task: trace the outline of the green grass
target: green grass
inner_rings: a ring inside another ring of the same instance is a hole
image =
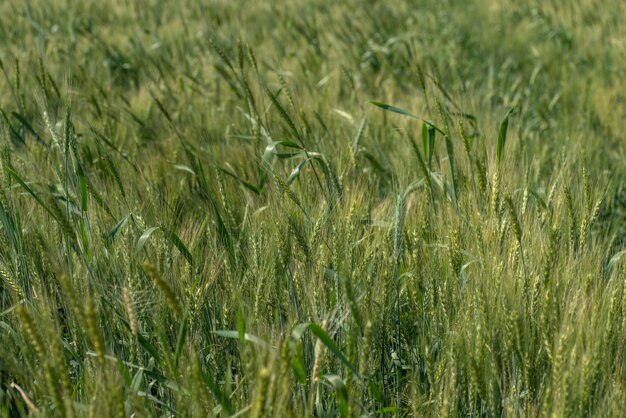
[[[408,1],[162,1],[9,1],[0,2],[0,416],[69,416],[620,416],[626,408],[626,239],[625,92],[626,44],[625,5],[621,0],[549,2],[536,0]]]

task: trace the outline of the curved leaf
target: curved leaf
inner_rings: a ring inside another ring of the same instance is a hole
[[[607,265],[607,272],[610,274],[621,259],[626,253],[626,250],[622,250],[613,255],[613,256],[610,260]]]
[[[499,165],[503,155],[506,138],[508,127],[509,119],[510,115],[514,112],[516,108],[512,107],[506,114],[500,125],[498,137],[497,150],[497,162]]]
[[[446,134],[442,130],[429,121],[419,117],[403,109],[384,103],[376,101],[370,101],[370,103],[385,110],[405,116],[410,117],[414,119],[422,121],[442,134]]]
[[[349,416],[348,393],[347,387],[341,377],[335,374],[327,374],[323,376],[323,377],[335,391],[337,395],[337,402],[341,418]]]
[[[138,240],[136,246],[136,251],[138,252],[142,250],[146,242],[153,232],[154,232],[160,228],[158,227],[151,227],[146,230],[141,236]]]
[[[178,235],[164,226],[158,226],[149,228],[144,232],[138,240],[136,246],[136,251],[139,252],[143,249],[147,241],[154,232],[160,229],[164,234],[165,238],[177,248],[181,254],[189,263],[193,265],[193,256],[178,236]]]
[[[311,331],[334,355],[360,379],[364,378],[359,373],[357,368],[348,360],[337,345],[323,329],[318,325],[314,323],[303,323],[294,327],[291,334],[293,339],[299,340],[307,329]]]
[[[163,226],[159,228],[164,232],[165,236],[179,251],[188,262],[193,265],[193,258],[190,252],[184,244],[177,234]]]
[[[128,214],[117,223],[110,232],[108,236],[109,240],[114,240],[121,229],[124,227],[128,220],[130,216],[130,214]]]
[[[254,335],[248,333],[244,333],[244,340],[252,343],[266,349],[272,349],[271,345],[262,339]],[[240,338],[238,330],[220,330],[216,331],[213,331],[213,333],[219,336],[227,338],[236,339]]]

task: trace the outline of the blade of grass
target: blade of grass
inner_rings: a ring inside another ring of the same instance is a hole
[[[370,101],[370,103],[378,107],[388,111],[406,116],[423,122],[427,124],[443,135],[444,133],[441,129],[436,126],[430,121],[419,117],[403,109],[384,103],[376,101]]]
[[[510,115],[516,110],[516,107],[512,107],[506,114],[501,123],[499,129],[497,147],[497,165],[499,166],[501,162],[503,156],[507,133],[508,129],[509,119]]]

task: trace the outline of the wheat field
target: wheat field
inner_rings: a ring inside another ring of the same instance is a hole
[[[626,406],[626,3],[620,0],[439,0],[277,0],[131,0],[5,0],[0,3],[0,414],[4,417],[462,417],[542,417],[623,416]]]

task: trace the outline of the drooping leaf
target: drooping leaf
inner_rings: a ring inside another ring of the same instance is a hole
[[[67,233],[70,237],[75,238],[75,233],[71,226],[69,222],[66,218],[54,211],[47,205],[44,202],[28,185],[11,167],[7,167],[7,172],[12,178],[16,180],[21,187],[28,192],[43,209],[55,219],[65,233]]]
[[[424,122],[442,134],[445,134],[442,130],[429,121],[419,117],[403,109],[384,103],[376,101],[370,101],[370,103],[378,107],[388,111],[406,116],[414,119],[419,120]]]
[[[266,349],[271,349],[271,345],[267,343],[267,342],[256,336],[248,333],[244,333],[244,340],[252,343]],[[240,338],[238,330],[220,330],[216,331],[213,331],[213,333],[219,336],[227,338],[236,339]]]
[[[362,138],[364,134],[366,125],[366,116],[363,116],[359,125],[359,127],[355,136],[352,143],[352,147],[353,155],[357,156],[359,149],[359,145]]]
[[[626,250],[622,250],[613,255],[613,256],[608,263],[606,269],[608,274],[610,274],[618,263],[619,263],[622,258],[626,253]]]
[[[109,240],[114,240],[119,232],[125,225],[130,217],[130,214],[128,214],[117,223],[110,232],[108,236]]]
[[[181,254],[189,263],[193,265],[193,257],[185,245],[178,236],[178,235],[164,226],[149,227],[140,237],[137,242],[136,247],[136,251],[139,252],[143,249],[147,241],[154,232],[160,229],[163,233],[165,238],[178,249]]]
[[[179,239],[178,235],[164,226],[160,226],[161,230],[164,232],[165,238],[173,244],[179,251],[188,262],[192,265],[194,264],[193,257],[192,255],[180,238]]]
[[[385,103],[377,101],[371,101],[370,103],[385,110],[396,113],[413,118],[419,120],[423,120],[423,119],[405,110]]]
[[[318,325],[314,323],[303,323],[294,327],[291,334],[294,340],[299,340],[303,334],[307,329],[321,341],[344,365],[350,369],[357,378],[362,379],[363,377],[359,374],[358,370],[345,356],[337,345],[323,329]]]
[[[497,148],[497,160],[498,166],[502,159],[505,145],[510,115],[514,112],[516,108],[514,107],[507,112],[500,125],[498,137]]]
[[[434,154],[435,142],[436,131],[434,127],[429,122],[424,122],[422,129],[422,137],[423,149],[424,155],[428,163],[428,169],[432,171],[432,159]]]
[[[26,117],[16,112],[11,112],[12,116],[16,118],[22,125],[28,131],[34,136],[37,141],[46,147],[48,147],[48,145],[34,129],[31,124]]]
[[[341,377],[335,374],[327,374],[323,376],[325,381],[334,389],[337,396],[337,403],[341,417],[345,417],[349,416],[348,391],[346,386],[344,382]]]
[[[222,168],[219,168],[220,171],[229,176],[235,179],[240,182],[243,186],[257,195],[260,195],[261,192],[259,188],[253,184],[241,178],[241,177],[234,173]]]
[[[152,234],[154,232],[160,228],[158,227],[151,227],[146,230],[140,237],[137,242],[136,247],[136,251],[139,252],[142,250],[146,242]]]

